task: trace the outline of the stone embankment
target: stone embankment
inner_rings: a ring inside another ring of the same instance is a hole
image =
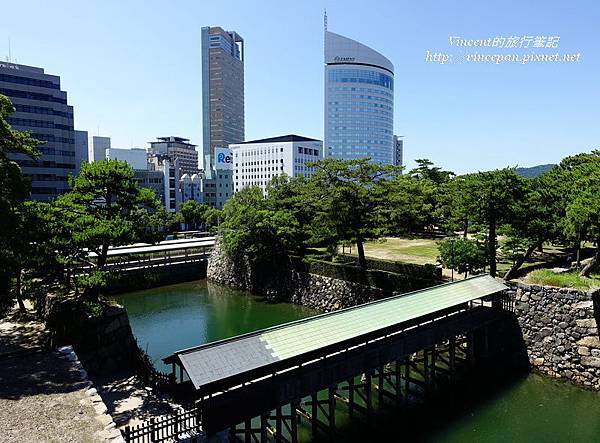
[[[515,296],[515,309],[530,362],[537,371],[553,377],[565,379],[586,387],[600,390],[600,340],[598,332],[598,320],[600,316],[600,290],[585,292],[572,289],[540,286],[509,282],[510,292]]]
[[[132,366],[132,358],[138,349],[130,326],[127,312],[124,307],[113,305],[104,307],[101,315],[89,315],[76,300],[70,297],[59,297],[49,296],[47,300],[45,318],[47,327],[53,332],[53,338],[54,346],[67,343],[72,344],[87,370],[93,374],[101,374],[128,369]]]
[[[530,363],[538,372],[554,377],[564,379],[589,388],[600,390],[600,337],[598,333],[598,323],[600,319],[600,290],[585,292],[572,289],[549,287],[512,282],[507,282],[510,293],[515,297],[515,312],[520,328],[523,341],[519,346],[526,349]],[[291,270],[280,271],[268,277],[275,282],[278,298],[325,311],[335,310],[374,300],[395,294],[380,289],[334,278]],[[234,264],[217,243],[208,265],[207,278],[217,283],[269,296],[274,289],[262,287],[247,263]]]
[[[275,286],[265,287],[260,283],[261,279],[254,275],[248,263],[235,264],[224,252],[217,241],[208,264],[207,279],[213,282],[271,297],[283,301],[287,301],[326,312],[352,306],[397,294],[396,293],[369,286],[334,278],[293,270],[285,270],[279,269],[276,274],[267,277],[276,282]]]

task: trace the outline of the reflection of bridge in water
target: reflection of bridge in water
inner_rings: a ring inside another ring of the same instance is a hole
[[[198,400],[193,415],[182,417],[179,427],[176,418],[167,433],[173,436],[184,430],[201,429],[210,435],[228,429],[233,440],[254,441],[297,441],[299,420],[308,420],[314,436],[322,431],[332,437],[335,432],[335,408],[338,401],[348,406],[349,413],[371,415],[375,400],[382,404],[385,400],[401,405],[419,397],[426,398],[441,380],[452,381],[459,366],[472,366],[500,346],[495,326],[503,318],[505,310],[512,310],[512,302],[505,294],[505,286],[491,277],[483,275],[354,307],[179,351],[163,360],[172,366],[173,378],[177,380],[175,393]],[[128,429],[135,436],[136,429]]]

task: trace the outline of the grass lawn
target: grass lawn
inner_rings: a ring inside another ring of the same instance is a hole
[[[532,270],[541,267],[545,264],[557,266],[566,266],[566,262],[564,262],[569,252],[565,248],[548,244],[544,244],[543,253],[535,252],[532,255],[521,267],[522,272],[526,272],[528,269]],[[498,256],[497,270],[503,275],[512,266],[512,262],[508,260],[504,260],[502,256]]]
[[[438,250],[436,240],[428,239],[414,239],[388,238],[384,241],[370,241],[365,244],[365,255],[370,257],[398,261],[409,263],[424,264],[430,263],[435,265],[438,254]],[[352,247],[350,253],[356,256],[356,247]],[[348,248],[345,248],[345,252],[348,253]]]
[[[588,290],[594,287],[600,287],[600,274],[592,274],[591,278],[583,278],[579,276],[577,272],[570,272],[556,273],[549,269],[538,269],[529,273],[525,279],[526,283],[530,283],[560,287],[566,287],[584,290]]]
[[[600,286],[600,275],[595,275],[590,279],[582,279],[575,273],[570,272],[561,274],[555,273],[546,268],[567,266],[566,260],[569,253],[568,249],[550,244],[545,244],[542,252],[535,252],[521,267],[521,276],[529,272],[523,280],[530,283],[587,290],[595,286]],[[394,238],[387,238],[383,241],[370,241],[365,244],[365,253],[367,257],[398,261],[407,263],[424,264],[437,264],[438,251],[437,244],[439,240],[418,238],[414,239]],[[504,260],[499,256],[497,266],[499,275],[502,276],[512,265],[512,261]],[[349,252],[347,246],[344,250],[345,254],[356,255],[356,248],[354,245]],[[450,277],[451,270],[443,268],[443,277]],[[455,279],[463,278],[455,273]],[[341,246],[338,252],[342,253]]]

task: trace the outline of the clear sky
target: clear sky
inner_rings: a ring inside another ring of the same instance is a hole
[[[201,84],[200,27],[215,25],[238,32],[246,42],[245,83],[246,140],[291,133],[323,139],[323,7],[327,7],[330,30],[369,45],[389,58],[395,64],[395,133],[405,136],[405,160],[410,168],[415,158],[429,158],[446,169],[462,172],[506,166],[526,166],[559,161],[563,156],[600,146],[600,24],[600,3],[592,0],[570,1],[442,1],[422,0],[403,1],[279,0],[255,1],[153,0],[19,1],[1,0],[0,55],[7,55],[10,36],[13,61],[45,68],[47,73],[58,74],[74,108],[76,128],[111,137],[114,147],[142,147],[157,136],[178,135],[201,145]],[[473,39],[518,36],[560,36],[558,48],[537,53],[581,53],[579,63],[456,63],[443,65],[425,60],[426,51],[454,54],[485,52],[492,54],[530,54],[533,48],[456,49],[449,46],[449,35]]]

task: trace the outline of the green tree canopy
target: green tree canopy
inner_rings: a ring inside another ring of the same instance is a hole
[[[496,254],[497,246],[497,230],[503,223],[510,223],[515,213],[517,203],[523,198],[524,190],[524,179],[517,175],[512,167],[498,170],[469,174],[458,178],[454,189],[453,206],[455,214],[455,219],[462,219],[466,229],[472,222],[479,225],[488,233],[486,241],[491,276],[496,276],[497,264]]]
[[[94,269],[95,277],[91,279],[98,283],[106,265],[108,247],[128,244],[138,241],[154,241],[163,235],[160,231],[147,226],[152,215],[160,208],[160,203],[156,198],[152,190],[145,188],[139,188],[133,179],[134,171],[126,162],[115,160],[104,160],[91,163],[84,163],[78,176],[71,179],[72,190],[56,199],[53,206],[53,224],[59,237],[70,252],[70,256],[64,257],[67,262],[74,262],[87,259],[88,250],[95,253]]]
[[[232,258],[240,260],[248,259],[252,262],[263,261],[275,263],[286,255],[287,251],[297,249],[295,233],[299,227],[297,221],[289,211],[269,209],[260,187],[248,187],[236,193],[226,203],[223,210],[225,220],[219,227],[225,249]]]
[[[431,223],[435,204],[434,200],[437,189],[435,184],[428,180],[417,180],[410,176],[404,175],[398,175],[394,179],[382,181],[381,186],[383,190],[383,223],[388,235],[411,235],[425,230]]]
[[[17,262],[16,258],[21,251],[20,230],[24,221],[24,213],[23,202],[28,197],[30,190],[29,181],[23,177],[21,170],[17,163],[8,158],[8,154],[24,154],[35,160],[41,155],[38,147],[42,142],[32,138],[28,132],[21,132],[13,129],[7,121],[7,117],[16,111],[9,99],[5,95],[0,95],[0,251],[0,304],[6,304],[14,299],[10,296],[11,288],[11,281],[15,276],[19,281],[21,274],[21,269]],[[25,309],[20,297],[20,288],[18,283],[16,291],[21,309]]]
[[[577,233],[578,238],[584,238],[596,244],[596,250],[591,260],[582,270],[580,276],[589,277],[591,272],[600,264],[600,150],[595,150],[591,154],[577,157],[568,162],[572,181],[572,190],[566,210],[566,217],[565,230],[572,235]]]
[[[209,206],[198,202],[193,200],[187,200],[181,205],[180,212],[183,221],[186,225],[186,229],[197,229],[199,226],[204,225],[207,221],[206,217]]]
[[[427,159],[418,159],[414,161],[417,163],[417,167],[413,169],[409,172],[409,175],[420,180],[428,180],[438,185],[447,182],[452,179],[455,175],[452,171],[446,171],[439,167],[435,166],[431,160]]]
[[[503,278],[507,279],[513,278],[518,270],[537,248],[541,248],[545,242],[555,240],[560,236],[562,223],[565,216],[568,192],[564,172],[557,167],[535,178],[523,180],[523,193],[522,198],[515,201],[512,217],[508,222],[504,232],[507,236],[507,244],[513,257],[513,264]]]
[[[459,238],[451,238],[438,242],[438,248],[440,255],[438,258],[438,262],[447,269],[451,269],[459,273],[463,273],[465,278],[469,275],[481,270],[487,265],[487,257],[485,249],[478,241],[461,237]]]
[[[385,166],[370,162],[370,159],[345,160],[327,159],[315,163],[316,172],[310,179],[314,183],[315,201],[319,203],[316,215],[316,222],[322,226],[330,226],[335,234],[333,241],[353,241],[357,243],[358,260],[359,266],[365,268],[366,264],[364,249],[364,242],[368,239],[379,238],[386,234],[388,225],[385,218],[385,204],[387,197],[387,181],[395,178],[400,172],[400,168],[393,166]]]

